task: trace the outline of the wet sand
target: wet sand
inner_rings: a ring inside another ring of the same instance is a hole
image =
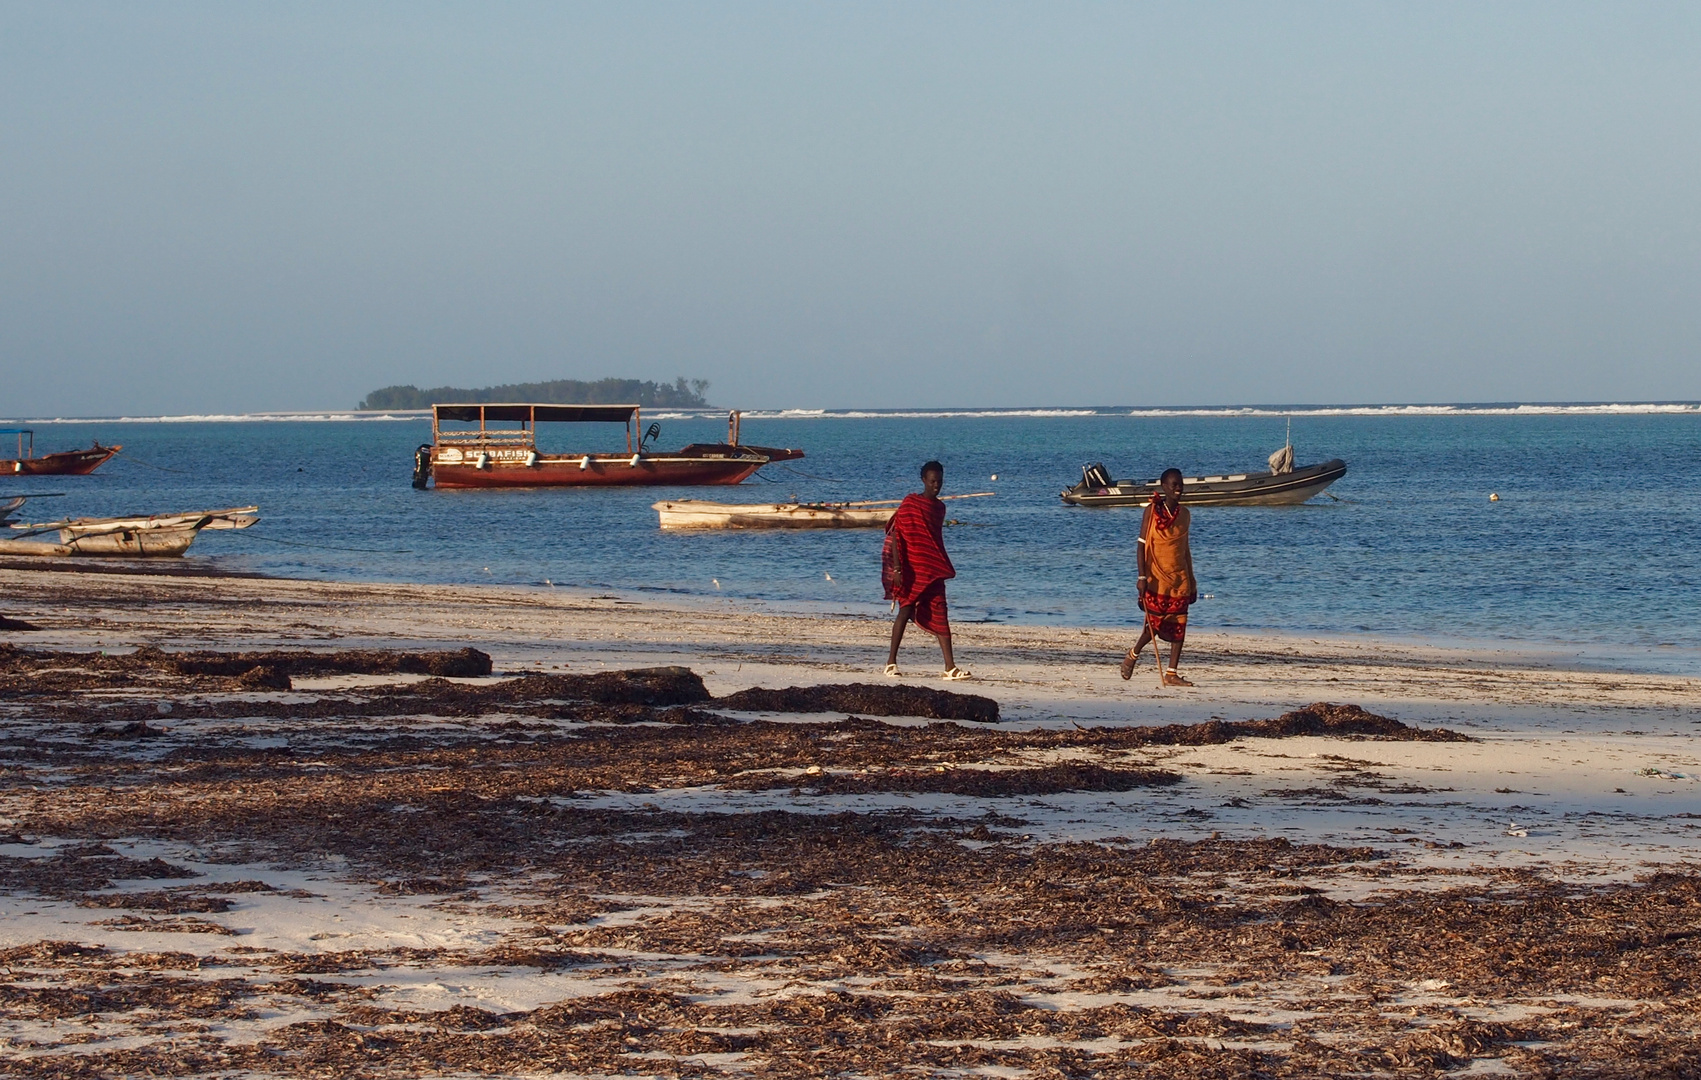
[[[8,734],[0,819],[3,1072],[38,1075],[822,1074],[1156,1075],[1474,1072],[1679,1075],[1695,1023],[1701,691],[1696,679],[1564,666],[1546,654],[1194,632],[1183,664],[1196,689],[1158,689],[1149,656],[1129,683],[1116,676],[1126,630],[960,625],[956,650],[975,681],[943,684],[931,639],[912,631],[899,684],[973,693],[999,702],[997,725],[727,709],[714,701],[747,688],[882,682],[886,622],[553,589],[458,588],[0,570],[0,613],[38,627],[3,638],[24,651],[480,649],[492,674],[441,679],[423,669],[245,676],[11,654],[0,703]],[[1266,721],[1316,702],[1353,703],[1422,735],[1444,727],[1467,738],[1212,734],[1211,722]],[[631,692],[572,678],[664,665],[691,669],[700,692],[670,676]]]

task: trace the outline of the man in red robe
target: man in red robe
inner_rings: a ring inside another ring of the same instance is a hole
[[[895,602],[897,609],[891,635],[886,676],[898,677],[897,654],[907,626],[911,619],[938,639],[945,667],[942,677],[948,680],[969,679],[970,673],[955,666],[945,592],[945,580],[955,577],[955,570],[943,546],[942,530],[946,509],[938,496],[943,484],[943,465],[931,460],[920,467],[923,493],[907,495],[889,523],[883,554],[882,575],[886,598]]]

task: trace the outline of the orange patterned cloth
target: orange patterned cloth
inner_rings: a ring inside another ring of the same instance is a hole
[[[1145,621],[1146,625],[1157,639],[1174,643],[1182,643],[1185,638],[1187,619],[1185,612],[1178,614],[1157,614],[1147,611]]]
[[[1184,641],[1188,608],[1197,598],[1197,584],[1194,577],[1189,543],[1190,510],[1180,505],[1172,513],[1159,496],[1155,495],[1146,510],[1142,523],[1141,540],[1145,553],[1145,580],[1139,604],[1146,615],[1146,625],[1162,640],[1176,642]]]

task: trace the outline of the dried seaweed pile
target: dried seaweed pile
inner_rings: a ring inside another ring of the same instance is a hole
[[[168,652],[148,645],[127,653],[94,653],[23,649],[8,643],[0,643],[0,697],[39,696],[101,688],[152,685],[175,689],[288,688],[290,675],[368,674],[399,674],[475,677],[492,673],[491,657],[470,647],[451,651],[416,652],[396,650],[286,651],[242,652],[230,651]]]
[[[1409,738],[1411,730],[1350,707],[1317,706],[1256,724],[1018,732],[948,723],[900,726],[859,717],[808,724],[728,719],[684,669],[531,678],[478,687],[432,679],[395,689],[264,696],[230,684],[240,675],[152,666],[138,685],[101,681],[96,695],[50,680],[0,702],[8,733],[0,786],[9,818],[0,891],[76,904],[98,922],[82,941],[41,941],[0,952],[0,1074],[26,1076],[487,1074],[839,1076],[989,1072],[1051,1077],[1429,1075],[1491,1057],[1526,1075],[1688,1076],[1701,968],[1701,880],[1676,874],[1594,889],[1506,871],[1459,886],[1331,900],[1333,887],[1402,873],[1389,851],[1268,839],[1091,843],[1034,841],[1019,796],[1182,783],[1138,756],[1141,747],[1327,731],[1357,738]],[[521,927],[495,945],[276,952],[247,949],[232,929],[256,903],[290,899],[260,878],[215,885],[166,860],[123,853],[135,841],[278,868],[343,862],[374,905],[425,895],[442,912]],[[436,967],[546,975],[573,987],[553,1003],[514,1012],[399,1007],[373,982]],[[825,797],[884,792],[949,792],[953,809],[844,809]],[[180,952],[126,951],[138,931],[194,935]],[[662,796],[683,789],[721,793],[697,809]],[[785,788],[795,793],[785,809],[740,802]],[[145,711],[147,732],[113,736],[119,720]],[[298,672],[287,654],[256,665]]]
[[[908,716],[990,723],[999,721],[998,702],[983,696],[943,691],[919,686],[858,684],[788,688],[779,690],[755,688],[728,695],[717,702],[718,707],[734,710],[804,713],[837,712],[874,716]]]

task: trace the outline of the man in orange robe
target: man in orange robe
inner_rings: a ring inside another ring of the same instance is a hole
[[[943,465],[931,460],[921,467],[923,493],[907,495],[888,524],[881,572],[886,597],[895,602],[897,610],[891,634],[886,676],[898,677],[897,654],[908,623],[912,620],[938,639],[945,667],[942,678],[953,680],[969,678],[971,674],[955,665],[945,592],[945,581],[955,576],[955,569],[944,549],[942,531],[946,509],[938,496],[943,484]]]
[[[1138,590],[1140,607],[1146,613],[1142,632],[1135,646],[1128,650],[1119,670],[1124,681],[1130,678],[1144,646],[1154,637],[1171,643],[1169,665],[1161,677],[1165,686],[1193,686],[1177,671],[1185,637],[1188,608],[1199,596],[1189,546],[1190,510],[1179,502],[1184,488],[1181,471],[1171,468],[1160,477],[1159,488],[1144,512],[1138,544]]]

